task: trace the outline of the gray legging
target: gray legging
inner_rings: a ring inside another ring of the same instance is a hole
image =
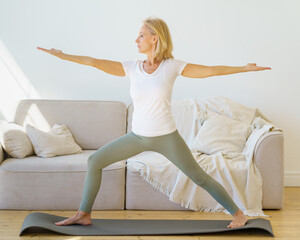
[[[193,156],[189,148],[177,129],[173,132],[165,135],[150,137],[141,136],[134,133],[132,131],[108,143],[89,156],[88,161],[87,171],[85,179],[82,199],[79,210],[91,213],[92,206],[99,190],[102,176],[102,169],[109,165],[136,155],[144,151],[154,151],[163,155],[168,159],[185,174],[195,183],[204,189],[225,208],[233,215],[240,209],[237,206],[222,185],[204,171],[199,165]]]

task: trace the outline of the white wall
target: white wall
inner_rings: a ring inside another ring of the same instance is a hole
[[[9,107],[12,101],[19,98],[76,99],[107,100],[123,101],[128,105],[132,101],[129,94],[129,79],[110,75],[95,68],[59,59],[36,49],[37,45],[44,48],[55,48],[69,54],[90,56],[118,61],[138,58],[143,59],[147,56],[138,53],[135,41],[143,19],[149,16],[156,16],[165,20],[170,28],[174,46],[174,57],[193,63],[207,65],[243,66],[249,63],[271,67],[272,70],[242,73],[198,79],[179,77],[174,86],[173,99],[192,98],[203,98],[223,95],[251,107],[256,107],[268,118],[284,131],[285,143],[285,185],[300,185],[300,125],[300,109],[297,105],[300,101],[299,65],[300,41],[300,2],[296,0],[253,0],[249,1],[239,0],[172,0],[167,1],[157,0],[148,1],[142,0],[111,0],[107,1],[95,0],[46,0],[42,1],[36,0],[0,0],[0,50],[0,72],[0,96],[0,118],[9,118]],[[3,99],[9,99],[5,104]]]

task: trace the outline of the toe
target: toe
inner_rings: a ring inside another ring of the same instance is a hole
[[[65,224],[65,220],[58,222],[55,224],[60,225],[64,225]]]

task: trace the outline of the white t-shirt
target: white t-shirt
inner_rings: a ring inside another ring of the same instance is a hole
[[[130,80],[130,94],[132,98],[134,107],[132,119],[132,131],[136,134],[150,137],[164,135],[173,132],[177,129],[175,122],[172,115],[170,102],[171,100],[174,82],[178,75],[180,75],[187,63],[187,62],[173,58],[168,59],[164,59],[153,73],[149,74],[143,68],[143,62],[146,60],[137,60],[121,61],[127,78],[128,76]]]

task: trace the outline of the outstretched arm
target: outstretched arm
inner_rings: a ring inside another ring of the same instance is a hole
[[[64,53],[60,50],[59,50],[52,48],[50,50],[39,47],[36,48],[39,50],[41,50],[54,56],[61,58],[61,59],[70,61],[85,65],[93,66],[94,62],[94,58],[88,56],[84,56],[72,55]]]
[[[267,70],[271,70],[271,68],[269,67],[264,67],[256,66],[256,64],[254,63],[249,63],[245,66],[238,67],[224,66],[214,66],[214,68],[215,76],[222,75],[232,74],[237,73],[243,72],[256,71]]]
[[[97,59],[92,57],[86,56],[72,55],[64,53],[60,50],[55,50],[57,49],[51,48],[50,50],[39,47],[36,48],[38,49],[65,60],[71,61],[77,63],[90,66],[95,67],[109,74],[119,76],[125,76],[125,72],[121,63],[121,62],[114,61],[103,59]]]
[[[203,78],[207,77],[231,74],[243,72],[256,71],[271,69],[270,67],[262,67],[258,66],[257,67],[255,63],[249,63],[245,66],[236,67],[228,66],[207,66],[195,64],[192,64],[188,63],[185,67],[181,74],[181,75],[185,77],[196,78]]]

